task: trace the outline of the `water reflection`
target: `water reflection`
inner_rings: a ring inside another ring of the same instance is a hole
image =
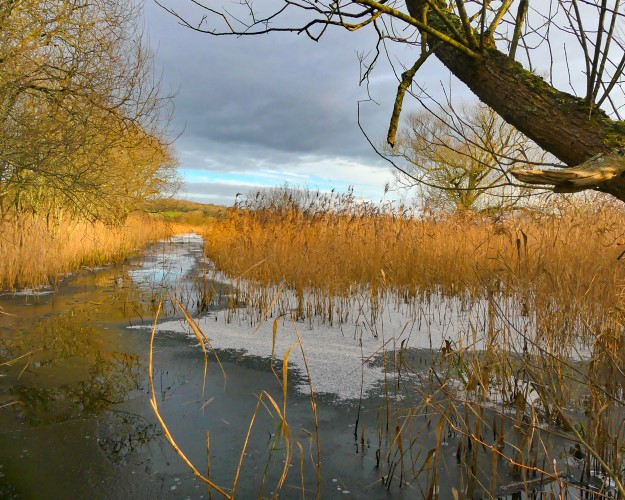
[[[194,278],[198,271],[192,264],[202,248],[198,241],[192,248],[178,240],[155,246],[144,260],[138,259],[113,268],[88,270],[72,277],[53,294],[7,294],[0,296],[0,303],[3,313],[0,317],[0,497],[65,497],[80,481],[90,496],[120,497],[135,491],[134,497],[162,497],[169,488],[165,454],[160,427],[154,420],[146,398],[146,334],[127,330],[128,325],[151,323],[159,302],[164,299],[163,314],[170,317],[176,314],[168,300],[168,294],[173,293],[191,310],[197,309]],[[34,483],[30,471],[38,470],[38,479]],[[194,480],[189,480],[185,487],[195,489]],[[128,469],[118,470],[111,466],[126,465]]]
[[[32,423],[43,424],[62,421],[91,413],[116,402],[123,401],[131,390],[139,390],[144,370],[138,355],[126,352],[125,346],[109,342],[113,340],[121,340],[121,336],[103,339],[106,332],[92,325],[95,316],[92,310],[71,310],[42,318],[30,327],[12,335],[4,334],[0,339],[0,343],[3,360],[12,360],[24,356],[4,368],[0,386],[3,393],[9,393],[15,401],[20,402],[11,409],[19,419],[25,419]]]
[[[133,454],[144,451],[156,439],[162,436],[161,427],[156,423],[149,423],[143,416],[129,412],[112,410],[100,430],[98,443],[100,447],[113,464],[126,465]]]

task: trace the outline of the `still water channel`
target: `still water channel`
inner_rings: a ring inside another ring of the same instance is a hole
[[[382,485],[379,478],[389,473],[375,456],[381,442],[383,456],[394,433],[382,432],[389,402],[403,401],[412,394],[393,383],[391,399],[379,353],[386,340],[383,331],[365,335],[357,329],[293,323],[282,318],[276,325],[275,360],[271,363],[273,318],[259,328],[226,309],[234,289],[218,280],[210,280],[213,302],[200,312],[200,288],[207,289],[201,239],[191,234],[154,245],[144,255],[119,266],[85,271],[69,278],[56,291],[0,295],[0,361],[13,360],[0,366],[0,498],[209,498],[205,484],[195,478],[167,441],[151,407],[148,374],[149,342],[157,304],[165,297],[154,342],[154,382],[158,406],[173,438],[202,475],[207,471],[206,432],[210,437],[210,478],[225,489],[231,488],[248,428],[261,391],[266,391],[282,406],[282,358],[300,333],[315,393],[321,455],[321,498],[421,498],[424,494],[416,483]],[[297,347],[289,357],[287,418],[292,442],[299,442],[279,497],[288,498],[315,497],[317,488],[315,423],[303,356]],[[260,405],[244,456],[237,487],[238,498],[270,497],[283,472],[284,443],[276,439],[277,416]],[[187,307],[215,348],[225,375],[211,352],[206,371],[203,353],[185,320],[167,297],[171,294]],[[438,478],[440,498],[449,498],[458,473],[452,436],[441,460],[448,464]],[[441,342],[431,334],[412,345],[413,366],[427,365],[428,344]],[[433,447],[427,432],[414,450]],[[407,332],[398,319],[397,331]]]

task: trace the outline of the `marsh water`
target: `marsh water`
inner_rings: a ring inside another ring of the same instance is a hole
[[[278,495],[287,498],[315,497],[317,489],[317,449],[315,413],[319,429],[321,498],[419,498],[426,495],[427,470],[423,485],[391,476],[385,456],[395,436],[385,419],[390,408],[414,396],[408,375],[403,383],[389,382],[381,348],[389,345],[392,328],[407,335],[401,321],[388,317],[386,330],[372,332],[365,322],[352,328],[269,318],[260,326],[232,312],[233,285],[207,278],[200,237],[185,235],[153,246],[140,256],[119,266],[84,271],[65,280],[57,290],[0,295],[0,458],[0,498],[209,498],[205,484],[194,476],[171,446],[151,407],[148,368],[150,338],[158,305],[162,302],[154,340],[154,387],[159,409],[172,437],[201,474],[208,475],[210,455],[210,479],[228,491],[238,470],[237,497],[271,497],[284,469],[285,451],[276,412],[265,397],[257,410],[258,397],[264,390],[285,410],[295,454],[285,468],[289,473]],[[454,436],[450,434],[443,441],[442,468],[436,483],[440,498],[450,498],[459,473]],[[419,339],[417,331],[412,347],[404,352],[416,369],[429,367],[432,344],[437,351],[441,339],[430,334]],[[186,307],[210,341],[208,364],[193,332],[170,298],[174,296]],[[425,432],[414,445],[414,453],[434,448],[435,432]],[[309,387],[314,387],[316,413],[312,410]],[[305,353],[293,347],[299,333]],[[243,448],[252,417],[255,421],[243,454]],[[211,301],[201,300],[208,286],[211,292]],[[289,363],[285,378],[283,359],[288,351]],[[287,380],[285,407],[282,383]],[[424,458],[410,456],[413,465]]]

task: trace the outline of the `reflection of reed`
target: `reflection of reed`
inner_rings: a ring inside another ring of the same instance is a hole
[[[116,417],[107,419],[106,424],[108,430],[104,433],[105,437],[101,437],[98,441],[98,445],[105,453],[113,463],[120,464],[125,464],[127,458],[133,453],[141,450],[156,438],[162,435],[158,424],[148,424],[144,417],[129,412],[111,411],[111,416]]]
[[[87,308],[74,310],[45,318],[34,325],[29,335],[16,335],[0,340],[0,354],[12,360],[0,364],[6,368],[11,394],[21,403],[17,411],[33,422],[60,422],[82,414],[91,415],[113,404],[124,401],[129,393],[140,388],[143,375],[143,370],[139,355],[110,351],[111,346],[101,342],[101,332],[91,324],[95,313]],[[64,381],[54,386],[41,382],[42,378],[58,379]]]

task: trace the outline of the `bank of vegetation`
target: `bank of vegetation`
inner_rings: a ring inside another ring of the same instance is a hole
[[[281,285],[300,292],[307,291],[324,297],[345,296],[363,290],[374,299],[380,291],[392,291],[399,299],[418,299],[431,294],[481,297],[488,288],[527,301],[547,301],[563,308],[575,303],[575,310],[592,308],[605,313],[618,302],[625,273],[625,265],[621,259],[625,247],[624,212],[619,203],[596,197],[572,203],[566,200],[554,200],[525,209],[491,216],[469,211],[446,213],[424,213],[420,207],[393,204],[381,205],[357,202],[351,195],[327,195],[305,192],[303,203],[263,204],[253,197],[248,204],[231,208],[225,217],[206,228],[206,253],[219,269],[232,276],[245,276],[251,288]],[[292,195],[285,191],[284,199]]]
[[[168,237],[172,234],[172,227],[141,213],[134,213],[127,217],[123,224],[109,225],[98,221],[94,222],[70,220],[62,223],[51,231],[43,219],[31,216],[22,217],[17,224],[3,223],[0,227],[3,236],[0,240],[0,289],[11,291],[25,288],[36,289],[42,286],[55,286],[68,274],[81,269],[102,266],[128,258],[151,242]]]
[[[144,202],[141,207],[142,210],[158,218],[159,217],[169,222],[182,225],[196,226],[200,227],[211,223],[214,218],[221,218],[226,212],[226,207],[220,205],[199,203],[187,200],[181,200],[168,197],[149,199]]]
[[[0,290],[55,280],[58,273],[125,255],[131,241],[138,244],[148,238],[146,227],[127,217],[145,200],[176,186],[176,161],[167,131],[171,109],[169,99],[162,94],[150,52],[144,43],[140,22],[140,3],[109,0],[96,0],[89,2],[42,2],[35,0],[9,0],[0,4]],[[158,237],[164,233],[160,227],[151,237]],[[92,243],[97,255],[86,249]],[[45,261],[52,264],[44,270]]]

